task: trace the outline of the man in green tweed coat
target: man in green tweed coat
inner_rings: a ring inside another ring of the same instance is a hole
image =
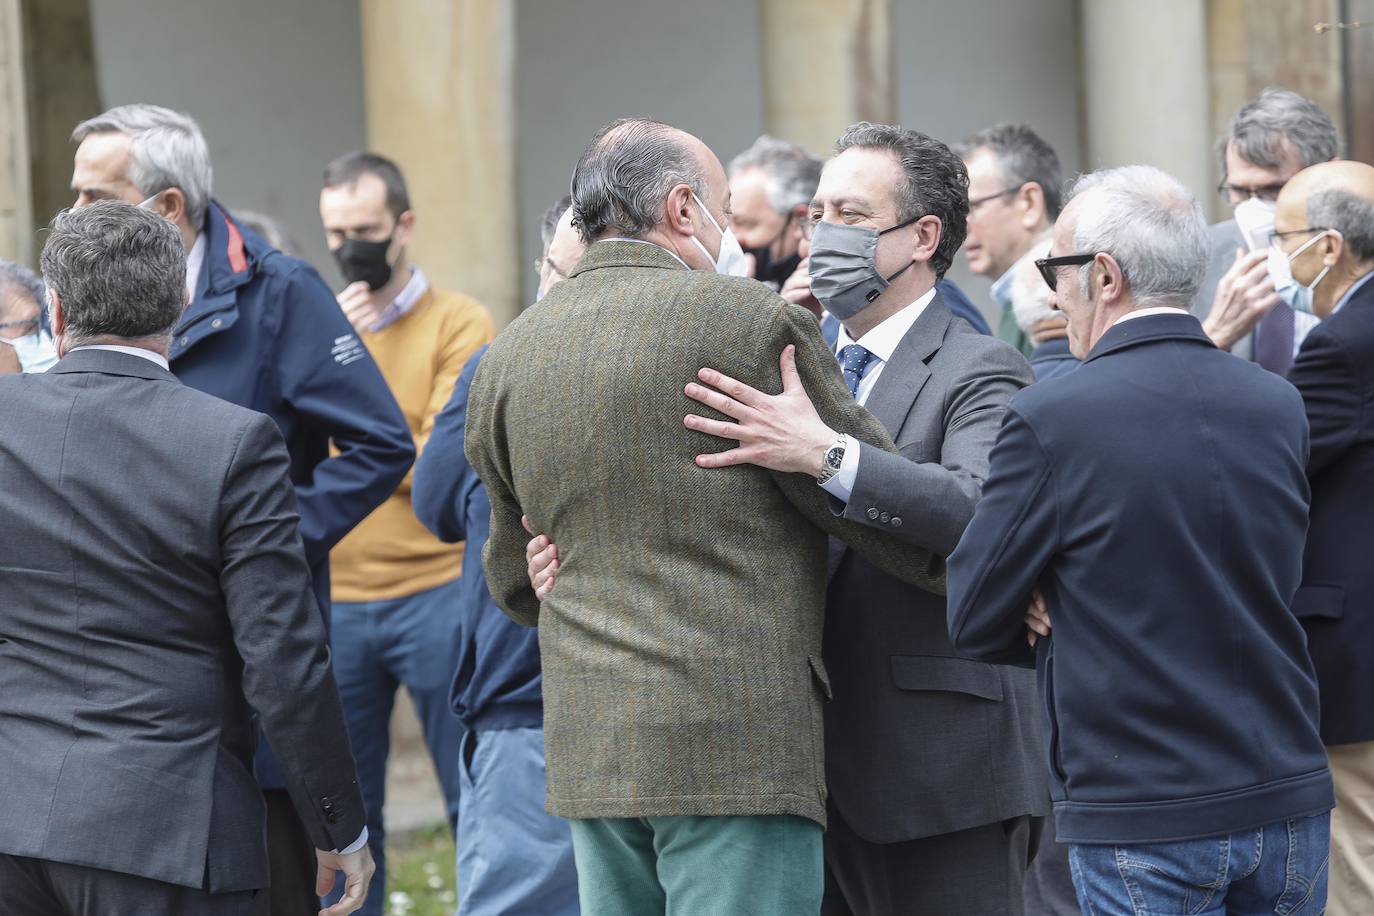
[[[812,315],[751,280],[719,275],[737,260],[738,245],[729,230],[729,189],[720,161],[698,138],[654,121],[630,120],[611,124],[594,138],[573,174],[573,207],[588,249],[577,271],[500,335],[482,362],[471,391],[466,452],[489,490],[493,513],[485,565],[493,597],[516,621],[540,628],[550,812],[572,820],[583,912],[592,916],[815,914],[820,909],[825,796],[820,706],[829,690],[821,656],[828,533],[844,539],[882,569],[934,591],[943,591],[943,559],[836,515],[816,479],[824,474],[824,451],[797,458],[811,473],[783,474],[749,466],[714,472],[697,466],[695,455],[720,450],[720,440],[686,428],[682,418],[695,409],[683,389],[706,364],[762,390],[778,391],[793,370],[829,429],[892,450],[883,427],[855,403]],[[558,587],[541,604],[527,578],[522,514],[559,545]]]

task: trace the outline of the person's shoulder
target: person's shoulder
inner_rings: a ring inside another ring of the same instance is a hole
[[[953,320],[938,352],[929,364],[933,372],[940,368],[947,368],[960,373],[975,375],[997,373],[1011,374],[1029,385],[1034,377],[1028,362],[1019,349],[994,336],[981,333],[963,320]]]

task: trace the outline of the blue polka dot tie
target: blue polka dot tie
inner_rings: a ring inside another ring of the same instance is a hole
[[[857,344],[850,344],[839,350],[838,357],[842,370],[844,379],[851,393],[857,396],[857,390],[863,377],[865,370],[873,356],[869,350]]]

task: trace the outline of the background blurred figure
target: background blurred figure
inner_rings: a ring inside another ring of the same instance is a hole
[[[331,292],[311,266],[272,249],[255,233],[243,233],[234,217],[212,198],[212,169],[205,141],[195,120],[164,108],[141,104],[118,107],[79,124],[73,132],[76,150],[72,182],[77,208],[105,198],[121,200],[155,210],[177,225],[187,252],[186,284],[190,301],[176,326],[168,356],[172,371],[187,385],[272,417],[286,441],[316,601],[329,621],[329,550],[394,491],[412,464],[415,450],[406,421],[380,372],[341,312]],[[268,742],[261,742],[255,768],[267,802],[269,853],[272,862],[271,903],[274,914],[294,916],[317,904],[314,857]]]
[[[44,316],[45,288],[43,280],[27,267],[11,261],[0,259],[0,374],[7,372],[45,372],[57,362],[57,352]]]
[[[541,257],[535,266],[540,278],[537,296],[537,301],[542,299],[553,286],[569,277],[580,261],[586,247],[572,223],[571,195],[567,195],[557,202],[546,211],[541,228],[543,247]]]
[[[1022,330],[1012,309],[1013,266],[1039,241],[1045,239],[1061,208],[1062,181],[1058,156],[1052,147],[1026,124],[1002,123],[975,133],[958,147],[969,173],[969,201],[968,234],[963,250],[971,272],[993,280],[991,295],[1001,314],[997,335],[1029,356],[1034,346],[1027,332]]]
[[[452,542],[466,539],[458,623],[461,642],[451,696],[453,710],[465,729],[458,834],[462,839],[457,853],[458,916],[498,916],[509,913],[574,916],[579,912],[576,872],[568,823],[544,811],[547,788],[544,748],[542,680],[537,632],[506,617],[491,597],[481,560],[490,526],[490,503],[485,489],[463,452],[469,391],[485,347],[468,362],[415,468],[413,497],[417,516],[441,539]],[[556,219],[544,234],[543,262],[548,263],[558,251],[556,271],[541,278],[541,297],[579,264],[584,247],[573,225],[569,196],[545,212]]]
[[[1013,268],[1011,296],[1013,313],[1017,323],[1032,345],[1029,361],[1037,381],[1064,375],[1078,367],[1080,361],[1071,353],[1066,329],[1067,322],[1062,313],[1050,303],[1051,291],[1045,283],[1035,262],[1036,258],[1048,256],[1050,242],[1046,240],[1035,245]]]
[[[1234,209],[1234,216],[1209,228],[1210,254],[1208,269],[1192,307],[1216,345],[1282,375],[1287,373],[1305,336],[1317,322],[1312,315],[1297,313],[1277,296],[1266,268],[1269,232],[1273,229],[1275,200],[1285,183],[1302,168],[1333,159],[1339,153],[1339,139],[1332,119],[1313,102],[1293,91],[1270,87],[1240,109],[1217,144],[1223,178],[1218,190],[1224,202]]]
[[[1136,166],[1085,175],[1055,226],[1051,257],[1040,262],[1056,304],[1068,318],[1071,349],[1085,364],[1069,375],[1032,385],[1013,399],[995,447],[982,501],[949,564],[949,630],[955,646],[973,658],[1038,665],[1057,838],[1069,845],[1077,896],[1085,913],[1174,912],[1191,908],[1233,913],[1321,912],[1325,902],[1333,784],[1317,731],[1318,689],[1301,628],[1288,606],[1301,578],[1308,505],[1306,422],[1300,397],[1284,380],[1217,350],[1188,311],[1207,263],[1206,229],[1198,203],[1177,180],[1152,167]]]
[[[236,217],[240,225],[255,232],[263,238],[269,246],[291,257],[302,257],[301,247],[282,223],[273,217],[253,211],[236,210]]]
[[[822,160],[795,144],[762,134],[751,147],[733,159],[729,168],[733,229],[746,254],[752,257],[752,275],[777,291],[796,270],[802,258],[799,248],[803,240],[803,224],[821,172]]]
[[[334,662],[368,814],[370,842],[377,865],[376,890],[363,912],[367,916],[382,915],[386,883],[383,816],[391,716],[397,687],[403,683],[413,700],[445,797],[450,826],[456,825],[459,813],[462,725],[449,711],[448,692],[458,660],[458,623],[455,613],[461,599],[462,548],[443,544],[421,525],[412,508],[409,476],[387,500],[351,531],[331,552]],[[423,453],[437,415],[449,399],[464,364],[494,333],[490,314],[474,299],[432,286],[421,269],[408,263],[406,253],[417,221],[401,171],[390,159],[361,151],[342,156],[325,167],[319,207],[326,240],[349,284],[338,296],[339,305],[377,363],[404,415],[417,452]]]
[[[1302,583],[1291,606],[1304,627],[1321,692],[1321,736],[1326,745],[1336,789],[1328,911],[1333,916],[1365,916],[1374,910],[1374,706],[1374,547],[1374,328],[1374,168],[1360,162],[1329,162],[1308,168],[1289,180],[1278,197],[1270,265],[1278,295],[1301,315],[1309,310],[1322,320],[1308,335],[1288,376],[1304,399],[1310,431],[1309,473],[1312,501]]]

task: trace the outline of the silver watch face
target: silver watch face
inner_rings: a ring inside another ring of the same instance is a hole
[[[845,449],[843,445],[836,445],[829,449],[825,456],[825,464],[828,469],[834,471],[838,471],[842,465]]]

